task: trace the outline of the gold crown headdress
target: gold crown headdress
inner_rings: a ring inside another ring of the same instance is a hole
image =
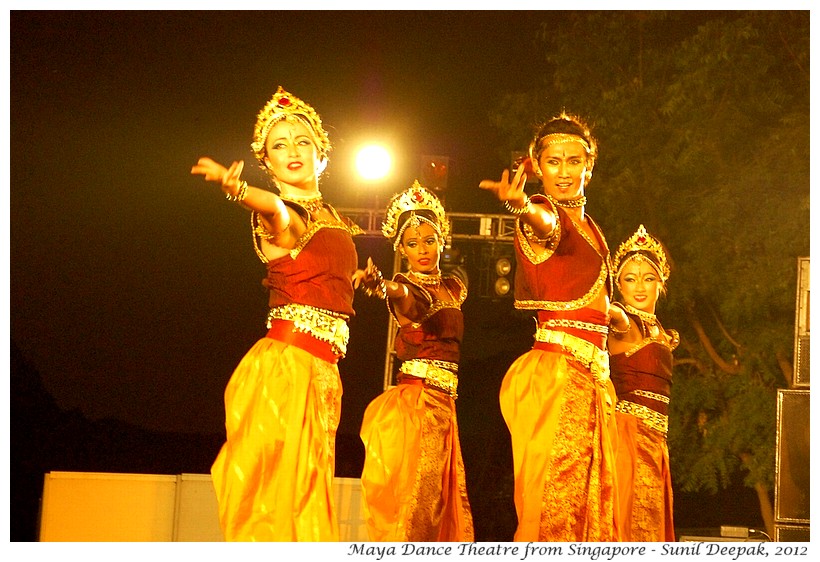
[[[431,192],[419,184],[416,179],[411,187],[393,196],[388,206],[382,226],[382,232],[385,237],[393,240],[394,250],[398,248],[404,231],[408,226],[418,227],[421,222],[429,224],[438,232],[442,239],[446,239],[449,234],[450,226],[443,206],[438,198]],[[431,211],[436,218],[435,222],[426,216],[414,212],[422,210]],[[411,215],[402,225],[398,224],[402,214],[409,211]]]
[[[323,128],[321,118],[311,106],[279,86],[275,94],[262,109],[258,114],[254,130],[253,141],[251,145],[253,151],[260,163],[264,163],[266,152],[265,143],[271,128],[278,122],[291,116],[298,116],[303,118],[312,131],[320,156],[325,157],[331,148],[327,132]]]
[[[619,278],[621,271],[628,261],[633,260],[640,261],[644,260],[648,262],[656,269],[664,284],[669,277],[670,269],[665,251],[659,240],[649,234],[642,223],[635,233],[620,245],[612,260],[613,269],[615,273],[615,280]]]

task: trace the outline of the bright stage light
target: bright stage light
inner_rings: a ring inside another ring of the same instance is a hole
[[[386,177],[390,170],[392,165],[392,159],[389,152],[383,147],[379,145],[369,145],[360,150],[356,158],[356,167],[361,177],[367,180],[377,180]]]

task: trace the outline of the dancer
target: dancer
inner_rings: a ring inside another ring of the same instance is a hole
[[[366,408],[360,433],[366,453],[362,477],[367,529],[372,541],[448,541],[469,542],[474,540],[473,523],[466,488],[456,415],[457,375],[463,331],[463,318],[460,307],[466,297],[466,287],[458,277],[442,274],[438,262],[450,228],[444,209],[435,195],[415,182],[412,187],[394,196],[387,209],[382,231],[407,262],[409,271],[397,274],[388,282],[369,258],[362,286],[368,294],[387,300],[388,310],[398,324],[395,348],[397,358],[402,361],[395,385],[374,399]]]
[[[512,439],[514,475],[514,498],[518,519],[515,541],[618,541],[613,418],[614,397],[605,345],[609,319],[607,314],[612,290],[608,248],[603,233],[585,210],[585,193],[597,155],[597,145],[588,128],[580,119],[563,113],[542,125],[529,146],[530,163],[545,192],[528,197],[524,191],[527,177],[523,165],[512,175],[505,169],[500,181],[484,180],[479,186],[492,192],[516,218],[516,266],[514,307],[538,312],[534,347],[512,362],[500,389],[500,407]]]
[[[354,293],[353,277],[359,259],[351,236],[362,231],[324,202],[317,182],[327,163],[331,143],[314,108],[280,87],[259,113],[252,142],[253,152],[278,189],[278,195],[266,189],[254,187],[240,179],[244,162],[234,162],[227,168],[208,158],[201,158],[191,172],[220,185],[227,198],[250,209],[253,247],[268,271],[264,283],[269,291],[268,332],[242,358],[225,389],[226,441],[210,469],[219,506],[219,520],[227,541],[337,541],[339,533],[332,492],[336,432],[339,421],[342,390],[337,361],[345,355]]]
[[[619,246],[612,261],[616,285],[623,301],[613,303],[608,343],[612,379],[618,398],[615,415],[619,434],[617,450],[618,479],[622,540],[633,542],[652,541],[675,542],[673,519],[673,496],[667,440],[668,414],[672,376],[672,353],[680,341],[676,330],[664,330],[655,314],[656,304],[665,289],[670,271],[666,253],[661,243],[641,225],[637,231]]]

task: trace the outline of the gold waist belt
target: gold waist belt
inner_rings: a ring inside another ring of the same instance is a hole
[[[417,378],[424,379],[425,383],[430,386],[448,393],[453,399],[457,399],[457,390],[458,380],[457,375],[458,365],[455,363],[437,360],[423,359],[415,359],[406,361],[401,364],[400,372]]]
[[[598,382],[605,383],[609,378],[609,355],[607,351],[584,339],[565,332],[550,330],[540,327],[536,329],[534,338],[538,342],[557,345],[562,347],[576,359],[589,369]]]
[[[646,406],[625,400],[619,400],[616,405],[616,411],[630,414],[641,420],[649,427],[662,433],[666,437],[668,430],[668,416],[657,412]]]
[[[571,319],[561,318],[550,318],[540,323],[540,326],[547,328],[572,328],[604,334],[608,334],[609,330],[608,326]]]
[[[656,393],[650,391],[640,390],[635,390],[628,392],[628,394],[648,398],[666,404],[670,404],[670,398],[666,396]]]
[[[349,338],[349,330],[346,316],[337,314],[310,306],[292,303],[276,307],[270,309],[267,320],[267,327],[271,329],[271,321],[277,319],[293,322],[296,331],[308,334],[320,341],[330,344],[334,352],[343,356],[346,352],[346,348]]]

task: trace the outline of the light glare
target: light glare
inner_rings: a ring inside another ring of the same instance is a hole
[[[362,148],[359,152],[356,159],[356,167],[360,176],[367,180],[377,180],[386,177],[390,170],[392,164],[392,160],[390,154],[384,147],[377,145],[372,145]]]

